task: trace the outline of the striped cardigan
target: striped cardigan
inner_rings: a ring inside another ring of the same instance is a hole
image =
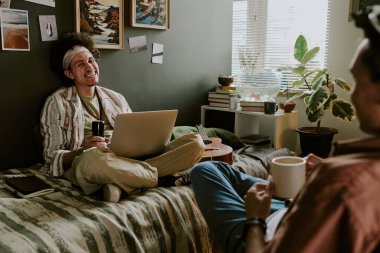
[[[77,92],[75,86],[61,88],[48,97],[44,105],[41,115],[41,133],[43,137],[43,154],[45,163],[41,170],[43,173],[58,177],[64,173],[63,164],[63,157],[65,153],[75,150],[81,147],[84,139],[84,132],[85,120],[83,114],[83,107]],[[106,116],[113,127],[116,115],[123,112],[131,112],[129,105],[122,95],[104,87],[96,86],[96,90],[104,110]]]

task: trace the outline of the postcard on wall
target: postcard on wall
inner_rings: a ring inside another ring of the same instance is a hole
[[[48,6],[53,7],[55,7],[55,0],[24,0],[27,1],[39,4]]]
[[[39,15],[39,22],[40,26],[41,40],[44,41],[51,41],[58,40],[58,35],[57,30],[56,19],[55,15]]]
[[[164,46],[163,44],[153,43],[152,58],[152,63],[161,64],[163,63],[163,50]]]
[[[129,38],[129,42],[130,52],[133,53],[147,50],[147,46],[146,37],[145,35],[143,36],[131,37]]]
[[[24,10],[10,9],[0,9],[1,23],[2,50],[21,51],[30,51],[29,23],[28,22],[28,11]]]
[[[75,15],[76,27],[76,32],[87,32],[94,40],[97,48],[108,49],[124,49],[124,0],[99,0],[95,1],[83,0],[75,0],[76,11]]]
[[[11,0],[0,0],[0,8],[10,8],[10,4]]]

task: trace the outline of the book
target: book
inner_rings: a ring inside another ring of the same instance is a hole
[[[209,106],[213,107],[217,107],[230,108],[230,104],[228,103],[229,104],[224,103],[210,102],[209,101]]]
[[[263,107],[265,102],[264,101],[248,100],[241,100],[240,103],[241,106],[261,106]]]
[[[245,143],[255,145],[260,145],[269,144],[271,143],[270,138],[269,136],[260,134],[253,134],[239,138]]]
[[[50,193],[55,191],[55,189],[38,177],[34,175],[14,175],[10,176],[5,176],[4,179],[5,184],[4,186],[14,194],[19,197],[24,198],[30,198]]]
[[[241,110],[244,111],[249,111],[260,112],[264,112],[264,107],[262,106],[241,106]]]
[[[207,101],[211,102],[226,103],[230,104],[228,103],[230,103],[230,99],[228,98],[229,99],[215,98],[211,98],[213,97],[207,99],[209,100]]]
[[[216,87],[222,90],[231,90],[236,91],[237,89],[235,85],[232,85],[226,86],[219,85]]]
[[[230,94],[223,94],[215,92],[209,92],[208,95],[209,98],[219,98],[228,99],[230,98]]]

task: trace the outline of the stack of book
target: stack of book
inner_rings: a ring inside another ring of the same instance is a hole
[[[262,112],[264,112],[264,101],[250,100],[241,100],[240,103],[241,110],[244,111]]]
[[[231,108],[231,103],[233,98],[237,98],[237,91],[235,86],[223,86],[219,85],[216,89],[217,90],[208,93],[208,98],[209,106],[217,107],[230,108]]]

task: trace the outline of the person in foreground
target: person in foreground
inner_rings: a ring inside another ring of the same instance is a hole
[[[118,202],[123,189],[126,193],[130,193],[137,189],[156,186],[159,177],[170,175],[190,168],[201,159],[204,147],[201,137],[197,134],[191,134],[185,135],[169,143],[162,154],[143,161],[115,156],[107,147],[114,124],[116,115],[120,113],[127,113],[132,111],[124,97],[120,94],[107,88],[99,86],[99,68],[97,63],[100,53],[94,46],[94,42],[88,34],[82,33],[64,33],[52,48],[51,55],[51,66],[54,72],[61,78],[65,85],[54,92],[47,98],[41,113],[41,131],[43,138],[43,152],[45,163],[41,170],[45,173],[55,176],[63,176],[82,188],[85,194],[90,194],[98,190],[103,186],[103,199],[109,201]],[[92,135],[92,121],[104,121],[106,137]]]
[[[307,159],[307,170],[312,171],[302,188],[287,210],[272,199],[273,183],[257,179],[240,173],[225,163],[207,162],[198,164],[192,171],[191,178],[197,201],[214,238],[225,252],[262,252],[293,253],[302,252],[309,253],[350,252],[359,253],[380,252],[380,203],[379,199],[380,185],[380,5],[372,8],[354,15],[356,25],[364,30],[365,37],[358,47],[350,66],[355,82],[351,96],[362,131],[374,136],[363,139],[336,143],[334,156],[323,160],[311,154]],[[285,213],[276,229],[272,239],[265,238],[266,226],[269,217],[281,212]]]

